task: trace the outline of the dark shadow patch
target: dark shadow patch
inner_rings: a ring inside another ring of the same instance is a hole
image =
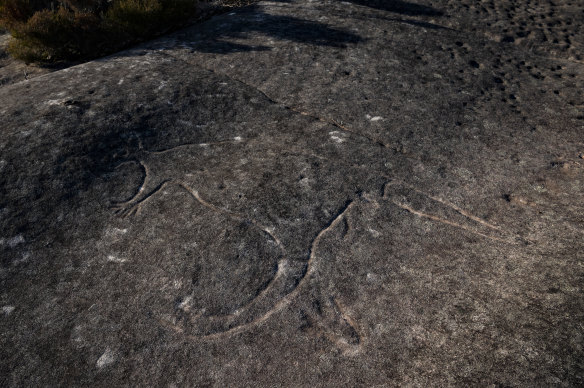
[[[443,16],[443,12],[435,8],[423,5],[408,2],[399,0],[345,0],[351,3],[377,9],[409,16]]]
[[[217,23],[221,27],[216,27],[207,37],[191,47],[197,52],[221,53],[270,50],[270,47],[248,45],[227,41],[227,39],[246,39],[251,34],[259,34],[268,36],[279,40],[321,46],[338,47],[343,48],[350,44],[355,44],[365,41],[362,37],[351,32],[331,27],[321,23],[289,16],[271,15],[262,11],[259,6],[255,5],[238,11],[235,15],[224,16],[234,18],[227,23]],[[187,36],[179,33],[177,37],[180,41]]]
[[[197,46],[196,51],[203,52],[221,54],[225,54],[239,52],[262,51],[268,51],[272,48],[265,46],[260,46],[244,45],[226,41],[214,40],[206,44],[204,48],[198,47]]]
[[[221,17],[208,33],[207,37],[192,45],[193,51],[212,53],[225,53],[251,51],[268,51],[272,47],[248,45],[237,42],[231,42],[230,39],[247,39],[252,34],[260,34],[280,40],[312,45],[344,48],[348,45],[364,42],[364,38],[352,32],[332,27],[322,23],[290,16],[272,15],[265,12],[260,5],[256,4],[237,10],[230,14]],[[442,16],[443,12],[434,8],[398,0],[349,0],[351,3],[376,9],[411,16]],[[444,27],[424,21],[395,18],[389,20],[429,29],[444,29]],[[177,39],[186,41],[190,32],[184,34],[178,34]]]

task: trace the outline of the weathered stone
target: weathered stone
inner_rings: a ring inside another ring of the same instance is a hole
[[[583,256],[584,198],[582,64],[577,61],[577,45],[558,54],[545,46],[535,54],[526,50],[525,41],[490,40],[482,20],[472,32],[467,14],[453,14],[450,2],[420,3],[367,1],[303,2],[261,2],[119,54],[1,88],[0,181],[1,381],[6,386],[57,385],[256,386],[426,386],[430,385],[575,386],[582,385]]]

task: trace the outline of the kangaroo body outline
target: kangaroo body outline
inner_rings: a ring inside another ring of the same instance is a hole
[[[124,216],[138,213],[143,205],[165,187],[172,184],[179,186],[201,205],[235,220],[248,222],[279,247],[280,254],[274,276],[255,298],[228,314],[220,315],[190,314],[188,324],[165,321],[160,322],[188,336],[210,339],[243,331],[266,320],[290,303],[317,271],[316,251],[322,238],[346,218],[359,201],[390,202],[413,215],[465,230],[479,236],[505,242],[504,238],[497,237],[498,228],[439,198],[428,195],[400,181],[388,178],[383,167],[383,159],[374,155],[362,163],[356,163],[354,158],[343,158],[341,147],[337,157],[324,158],[322,153],[307,146],[297,153],[288,150],[285,142],[272,143],[274,148],[266,147],[264,143],[237,138],[211,143],[184,144],[161,151],[145,151],[141,149],[133,160],[143,168],[144,181],[135,195],[129,200],[116,206],[117,212]],[[421,211],[398,199],[417,195],[447,210],[455,217],[443,217],[439,214]],[[301,193],[303,184],[334,173],[333,182],[338,179],[333,191],[324,186],[309,194],[315,197],[310,201]],[[272,218],[277,209],[270,205],[283,203],[295,195],[300,197],[300,203],[310,203],[305,209],[295,209],[277,219]],[[271,169],[278,163],[289,168],[280,176],[260,176],[263,166],[269,165]],[[336,316],[357,331],[353,320],[339,313],[342,302],[331,299],[329,311],[337,311]],[[262,202],[262,197],[254,197],[254,189],[265,184],[272,185],[267,191],[274,196],[267,202]],[[326,208],[317,221],[310,223],[308,219],[298,223],[296,217],[307,212],[313,215],[318,207]],[[235,154],[240,156],[238,165],[229,168],[221,154]],[[274,225],[278,225],[278,221],[290,225],[291,232],[282,237]],[[216,189],[209,190],[209,182],[223,181],[223,195]],[[291,243],[301,229],[311,229],[298,238],[299,244]],[[355,179],[347,172],[352,169],[360,172]],[[181,172],[177,174],[174,166],[181,166]],[[244,206],[237,205],[238,199],[243,199]],[[347,341],[341,338],[338,343],[347,345]],[[364,169],[369,179],[362,179]],[[329,168],[333,158],[335,168]],[[249,177],[250,172],[256,173],[256,177]],[[368,192],[380,193],[371,197]],[[323,171],[315,173],[321,166]],[[268,208],[261,211],[262,205]]]

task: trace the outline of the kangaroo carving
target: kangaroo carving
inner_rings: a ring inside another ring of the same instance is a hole
[[[168,185],[178,185],[201,205],[237,222],[244,222],[280,249],[277,266],[270,281],[260,289],[253,299],[225,314],[209,314],[202,311],[190,311],[186,320],[179,323],[163,322],[186,335],[198,337],[213,337],[241,331],[266,320],[298,294],[303,285],[315,274],[319,245],[324,235],[341,223],[359,201],[390,202],[416,216],[420,216],[488,238],[503,240],[497,236],[497,228],[442,200],[427,195],[387,177],[385,163],[387,151],[354,134],[331,132],[329,136],[318,140],[284,134],[261,140],[236,138],[212,143],[186,144],[159,151],[139,151],[134,160],[144,169],[144,181],[132,199],[114,206],[120,215],[127,216],[140,212],[142,207]],[[332,311],[331,325],[350,325],[350,329],[336,330],[358,336],[356,325],[342,310],[340,301],[324,300],[325,310]],[[425,212],[399,200],[413,197],[432,203],[443,210],[436,212]],[[349,346],[350,341],[340,338],[339,343]],[[351,141],[354,147],[345,147]]]

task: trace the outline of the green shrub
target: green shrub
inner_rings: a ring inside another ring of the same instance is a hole
[[[65,60],[86,59],[98,57],[118,50],[131,44],[184,25],[196,12],[196,0],[58,0],[54,1],[44,0],[0,0],[0,25],[8,29],[13,38],[7,50],[14,56],[27,62],[53,62]]]

